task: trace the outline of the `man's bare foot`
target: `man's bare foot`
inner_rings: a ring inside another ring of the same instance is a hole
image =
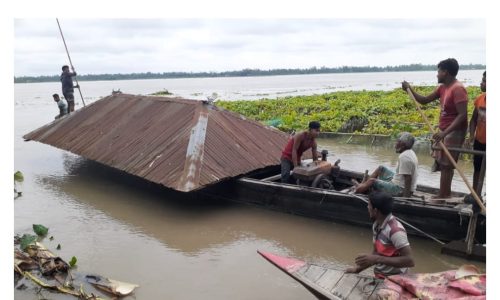
[[[351,178],[351,183],[352,183],[354,187],[356,187],[360,184],[357,180],[353,178],[352,180]]]

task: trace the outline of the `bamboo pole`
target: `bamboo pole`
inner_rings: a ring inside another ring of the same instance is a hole
[[[69,53],[65,40],[58,18],[56,18],[56,19],[59,29],[61,35],[65,48],[72,70],[74,71],[74,68]],[[77,85],[78,90],[82,100],[84,107],[85,105],[86,107],[85,102],[77,79],[75,75],[75,81]]]
[[[458,167],[458,166],[448,150],[442,141],[439,141],[439,145],[445,153],[447,157],[458,172],[473,196],[477,203],[481,208],[485,215],[486,213],[486,208],[473,188],[467,179],[464,174]],[[421,109],[420,105],[411,91],[409,86],[406,91],[410,96],[413,101],[414,101],[417,108],[422,117],[427,124],[431,132],[434,134],[435,132],[431,124],[426,116]]]

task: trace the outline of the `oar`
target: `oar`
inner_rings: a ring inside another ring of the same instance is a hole
[[[442,141],[440,140],[438,144],[445,153],[447,157],[458,172],[470,191],[477,203],[481,208],[485,215],[486,213],[486,208],[475,191],[472,187],[462,171],[458,167],[458,166],[448,150]],[[435,132],[431,124],[426,116],[421,109],[420,105],[411,91],[409,86],[406,91],[414,102],[420,114],[427,124],[431,132],[434,134]]]
[[[69,61],[72,69],[73,71],[74,69],[69,53],[65,40],[64,36],[63,35],[61,27],[59,23],[58,18],[56,18],[57,23],[59,28],[60,33],[64,44]],[[83,96],[81,92],[79,84],[77,79],[75,75],[75,80],[84,106],[86,106],[85,103]]]

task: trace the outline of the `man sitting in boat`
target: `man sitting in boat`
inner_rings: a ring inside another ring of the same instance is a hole
[[[412,149],[415,141],[414,137],[409,132],[402,132],[399,136],[396,142],[395,147],[397,153],[400,153],[395,172],[384,166],[379,166],[370,176],[368,180],[360,184],[354,180],[354,183],[356,187],[355,192],[358,193],[363,193],[367,191],[371,188],[378,190],[387,192],[394,196],[398,196],[411,197],[416,188],[418,173],[418,159],[415,153]]]
[[[383,278],[387,276],[406,273],[410,267],[414,267],[414,262],[411,254],[411,250],[405,229],[401,223],[392,215],[393,203],[393,197],[388,193],[381,191],[376,191],[369,194],[368,209],[369,217],[373,222],[373,240],[374,246],[372,254],[363,254],[356,257],[355,262],[356,266],[348,268],[345,273],[358,273],[374,265],[374,273],[376,278]]]
[[[312,153],[313,161],[317,161],[318,160],[316,139],[320,132],[320,123],[316,121],[309,122],[309,129],[298,134],[296,134],[291,138],[289,140],[285,148],[282,152],[281,161],[281,182],[285,183],[289,183],[290,179],[290,171],[295,167],[301,165],[301,156],[306,150],[311,149]]]

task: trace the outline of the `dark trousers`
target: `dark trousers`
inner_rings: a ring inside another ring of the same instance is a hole
[[[479,172],[481,168],[483,157],[484,156],[478,155],[474,155],[473,159],[474,171],[475,172]],[[483,144],[476,140],[474,140],[473,149],[479,151],[486,151],[486,144]]]
[[[68,113],[70,112],[74,112],[75,102],[73,101],[67,101],[68,105]]]
[[[73,112],[74,110],[75,103],[74,102],[74,93],[72,92],[63,92],[63,95],[66,100],[68,104],[68,113]]]
[[[281,158],[281,182],[284,183],[290,183],[290,171],[293,170],[294,167],[293,162],[285,158]]]

